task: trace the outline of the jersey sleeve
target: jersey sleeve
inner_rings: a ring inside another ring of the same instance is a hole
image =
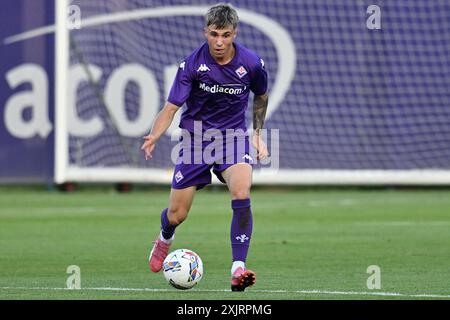
[[[263,60],[259,58],[258,59],[258,60],[252,71],[250,89],[255,95],[262,95],[266,93],[268,88],[268,78],[267,73],[265,69],[265,65]]]
[[[167,101],[179,107],[183,105],[188,98],[192,88],[192,83],[194,79],[192,69],[191,71],[189,60],[187,59],[181,63],[179,67],[168,97]]]

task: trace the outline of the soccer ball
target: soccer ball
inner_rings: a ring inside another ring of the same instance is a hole
[[[185,249],[178,249],[168,254],[163,263],[163,273],[165,278],[169,284],[178,289],[184,290],[192,288],[199,283],[203,276],[203,264],[201,258],[196,253],[191,250]]]

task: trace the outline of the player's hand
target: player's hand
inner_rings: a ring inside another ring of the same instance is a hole
[[[269,154],[268,151],[266,143],[263,141],[262,137],[258,134],[254,134],[252,138],[253,145],[257,151],[257,160],[263,160],[268,157]]]
[[[148,160],[152,158],[152,153],[155,147],[156,140],[154,136],[150,134],[142,138],[145,140],[142,146],[141,145],[141,150],[143,150],[145,155],[145,159]]]

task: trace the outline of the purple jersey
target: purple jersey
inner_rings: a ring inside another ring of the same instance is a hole
[[[266,94],[267,88],[267,74],[264,67],[264,62],[253,52],[238,43],[234,43],[235,49],[235,57],[226,65],[219,65],[210,54],[208,44],[206,43],[197,49],[181,63],[168,98],[169,102],[180,107],[186,102],[186,108],[181,117],[180,128],[194,132],[194,121],[201,121],[203,130],[216,129],[223,131],[227,129],[242,129],[246,132],[245,115],[248,104],[249,92],[252,91],[256,95]]]

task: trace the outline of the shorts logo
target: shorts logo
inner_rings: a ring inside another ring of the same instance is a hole
[[[248,73],[246,69],[242,66],[239,67],[239,68],[235,70],[235,71],[240,78],[241,78],[247,74]]]
[[[175,179],[178,184],[183,178],[184,178],[181,172],[182,171],[178,171],[175,176]]]

